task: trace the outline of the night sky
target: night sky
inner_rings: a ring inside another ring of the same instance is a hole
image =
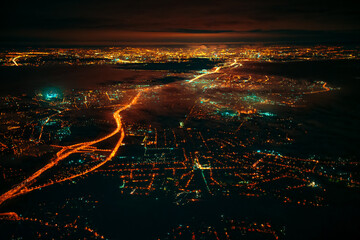
[[[221,43],[266,42],[291,42],[298,43],[313,42],[318,43],[335,42],[358,42],[360,38],[360,10],[356,6],[356,1],[343,0],[335,2],[311,0],[300,1],[282,0],[253,0],[249,1],[239,0],[221,0],[213,1],[189,0],[168,1],[156,0],[152,1],[132,0],[86,0],[40,0],[25,1],[14,0],[2,3],[0,44],[5,46],[18,45],[104,45],[139,44]]]

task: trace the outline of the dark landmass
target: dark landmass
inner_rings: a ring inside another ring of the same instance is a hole
[[[153,63],[147,63],[131,64],[127,64],[117,65],[117,68],[123,69],[144,70],[167,70],[173,72],[179,72],[190,71],[208,69],[213,68],[216,64],[220,63],[218,61],[214,61],[206,58],[191,58],[187,60],[179,62],[175,62]]]

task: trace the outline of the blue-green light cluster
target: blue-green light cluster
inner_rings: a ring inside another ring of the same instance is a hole
[[[247,102],[250,103],[257,103],[265,101],[260,97],[259,97],[252,93],[252,94],[249,95],[242,98],[242,100]]]
[[[259,114],[263,116],[272,117],[276,116],[276,114],[269,112],[259,112]]]

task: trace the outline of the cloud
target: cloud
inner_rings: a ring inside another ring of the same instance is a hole
[[[312,0],[295,1],[289,0],[275,0],[271,1],[261,0],[246,1],[238,0],[229,0],[215,1],[211,0],[173,1],[158,0],[148,1],[137,0],[109,1],[82,0],[74,1],[67,0],[55,1],[33,0],[35,1],[10,1],[4,13],[0,17],[2,22],[0,35],[2,43],[6,41],[21,42],[25,39],[35,42],[44,41],[74,41],[81,42],[88,41],[92,42],[101,41],[163,41],[167,40],[176,41],[211,41],[215,40],[226,41],[253,39],[263,40],[270,37],[293,37],[298,36],[302,38],[316,34],[331,37],[341,38],[341,31],[357,31],[360,20],[360,10],[347,0],[335,3]],[[342,38],[345,39],[352,34],[348,34]]]

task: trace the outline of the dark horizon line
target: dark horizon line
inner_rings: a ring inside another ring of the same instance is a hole
[[[347,40],[341,41],[337,40],[317,41],[311,41],[307,40],[299,41],[284,40],[282,41],[262,41],[222,42],[115,42],[117,43],[109,42],[106,43],[102,42],[97,43],[91,42],[61,42],[57,43],[53,42],[37,42],[9,43],[0,43],[0,49],[21,48],[82,48],[115,47],[179,47],[183,47],[198,46],[205,45],[214,46],[229,45],[229,47],[246,46],[258,46],[262,45],[267,46],[279,46],[283,45],[292,46],[319,46],[323,45],[334,46],[360,46],[360,40]]]

